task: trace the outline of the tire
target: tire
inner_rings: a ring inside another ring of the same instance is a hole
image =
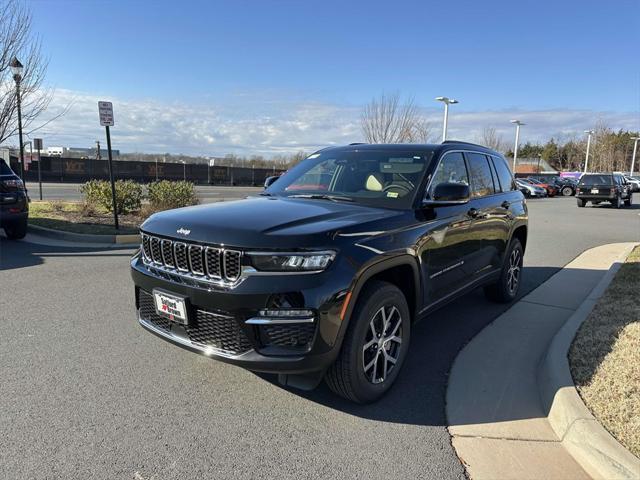
[[[572,196],[573,194],[573,189],[570,187],[566,186],[562,188],[561,193],[564,196]]]
[[[615,202],[612,202],[615,208],[618,209],[622,208],[623,204],[623,202],[620,194],[616,198]]]
[[[27,220],[24,220],[8,225],[4,227],[5,232],[8,238],[12,240],[17,240],[22,239],[26,236],[27,230]]]
[[[581,207],[585,207],[586,202],[582,199],[579,199],[578,197],[577,202],[577,206],[583,208]]]
[[[631,206],[632,204],[632,194],[629,194],[629,198],[624,201],[625,206]]]
[[[523,249],[519,239],[513,237],[506,253],[504,263],[498,281],[484,287],[484,291],[487,298],[492,301],[500,303],[509,303],[516,298],[521,282],[522,273]]]
[[[386,282],[374,281],[365,286],[360,295],[353,311],[340,353],[336,361],[329,369],[325,377],[325,381],[331,390],[340,396],[351,401],[362,404],[374,402],[387,392],[396,380],[407,353],[410,339],[411,320],[408,306],[404,295],[396,286]],[[386,331],[383,325],[386,317],[389,323]],[[388,356],[395,359],[395,364],[387,360]],[[379,334],[376,338],[374,331]],[[384,371],[385,365],[388,370]]]

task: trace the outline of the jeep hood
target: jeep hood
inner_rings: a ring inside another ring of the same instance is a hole
[[[140,228],[147,233],[190,241],[226,245],[243,248],[272,248],[279,249],[324,247],[336,233],[355,233],[374,230],[383,231],[390,229],[404,215],[402,211],[376,208],[343,202],[309,199],[295,199],[279,197],[252,197],[242,200],[195,206],[166,211],[154,214]]]

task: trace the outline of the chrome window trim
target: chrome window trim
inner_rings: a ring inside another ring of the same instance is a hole
[[[506,162],[503,157],[494,154],[483,152],[478,150],[464,149],[457,149],[455,150],[448,150],[442,154],[437,163],[433,171],[435,173],[443,159],[450,153],[463,153],[463,157],[465,153],[472,153],[484,155],[496,158],[501,159]],[[470,197],[470,200],[482,198],[487,198],[495,195],[499,195],[504,194],[510,192],[517,191],[517,189],[513,189],[506,192],[497,192],[490,195],[479,197]],[[433,179],[433,175],[431,175],[424,192],[423,199],[428,199],[427,195],[430,190]],[[471,189],[471,180],[470,173],[468,169],[467,161],[465,157],[465,166],[467,170],[467,174],[470,183],[469,186]],[[515,176],[511,171],[512,177],[515,182]]]

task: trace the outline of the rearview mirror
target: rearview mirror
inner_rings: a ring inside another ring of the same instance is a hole
[[[264,186],[265,189],[272,185],[277,179],[278,181],[279,176],[270,176],[265,179]]]
[[[468,185],[460,183],[453,183],[445,182],[436,185],[430,198],[428,198],[423,201],[423,205],[427,206],[432,205],[447,205],[464,204],[468,202],[470,197],[470,189]]]

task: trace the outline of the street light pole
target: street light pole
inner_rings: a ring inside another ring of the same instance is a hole
[[[16,98],[18,118],[19,146],[20,144],[20,175],[24,183],[25,170],[24,167],[24,158],[23,135],[22,129],[21,106],[20,83],[22,79],[23,66],[19,60],[14,56],[10,64],[13,73],[13,77],[16,85]]]
[[[519,120],[511,120],[511,124],[512,123],[516,125],[516,131],[515,140],[514,151],[513,166],[512,171],[515,176],[516,170],[517,153],[519,144],[520,127],[526,124],[524,123]]]
[[[582,173],[587,173],[588,167],[588,163],[590,150],[591,138],[592,136],[595,132],[592,130],[586,130],[583,132],[588,134],[587,144],[586,155],[585,159],[584,172]]]
[[[632,161],[631,165],[630,176],[633,176],[635,164],[636,154],[637,150],[638,142],[640,139],[640,137],[631,137],[631,140],[634,140],[634,147],[632,157]]]
[[[187,182],[186,181],[186,161],[182,161],[183,165],[183,181]]]
[[[448,122],[448,113],[449,105],[459,103],[456,99],[450,99],[447,97],[440,96],[435,98],[436,101],[440,101],[444,103],[444,112],[443,127],[442,142],[446,141]]]

